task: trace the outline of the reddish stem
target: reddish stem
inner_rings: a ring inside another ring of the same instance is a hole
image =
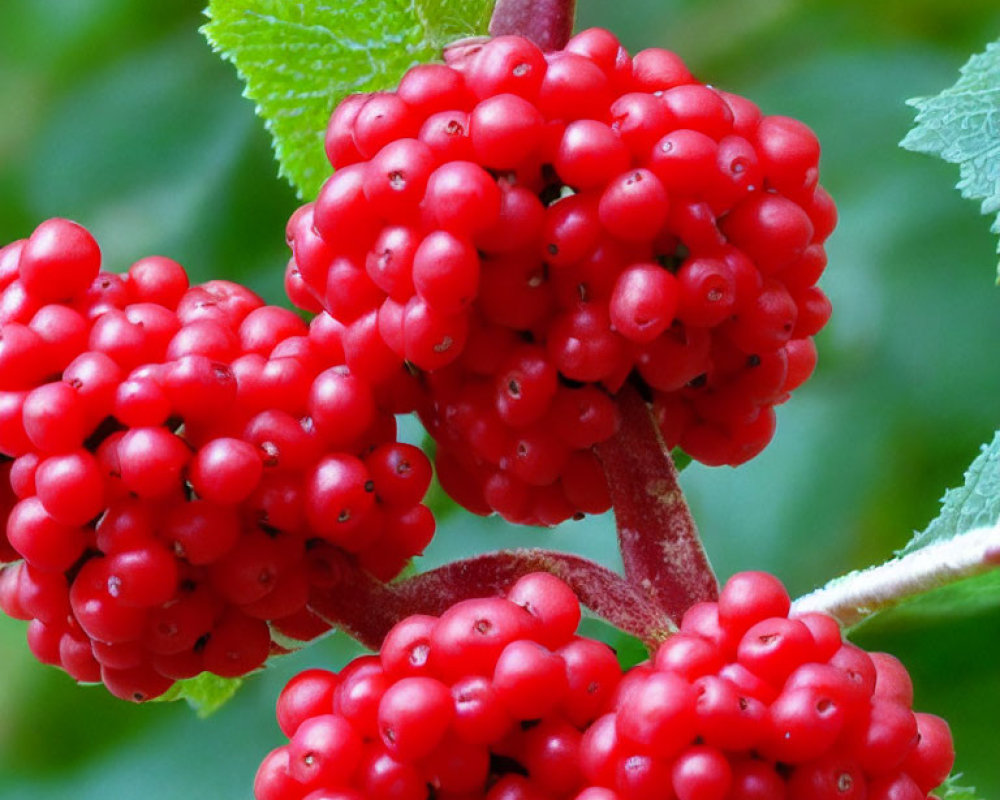
[[[497,0],[489,27],[490,34],[496,36],[512,34],[522,36],[531,40],[544,51],[561,50],[571,37],[573,30],[576,0]]]
[[[346,570],[336,587],[313,592],[309,607],[329,623],[343,629],[367,647],[377,649],[392,626],[405,617],[417,613],[439,615],[453,604],[467,598],[502,595],[520,576],[539,571],[550,572],[565,581],[575,592],[585,606],[616,627],[639,638],[654,647],[675,629],[671,620],[648,602],[645,596],[618,574],[594,562],[578,556],[538,549],[520,549],[485,554],[451,563],[393,584],[384,584],[359,569]]]
[[[619,432],[611,439],[597,446],[596,450],[607,476],[618,529],[619,542],[626,578],[674,620],[680,620],[686,610],[695,603],[715,599],[718,594],[718,583],[707,557],[678,481],[678,473],[654,421],[649,407],[634,386],[626,384],[617,395],[621,424]]]

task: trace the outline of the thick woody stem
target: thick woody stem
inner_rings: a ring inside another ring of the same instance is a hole
[[[575,0],[497,0],[489,27],[490,34],[496,36],[513,34],[523,36],[531,40],[544,51],[561,50],[572,35],[575,12]]]
[[[824,587],[796,600],[793,605],[794,612],[820,611],[837,618],[845,628],[854,625],[877,612],[888,609],[904,601],[951,583],[1000,568],[1000,525],[972,530],[948,540],[927,546],[878,566],[845,575]]]
[[[439,615],[456,602],[470,598],[502,595],[518,578],[533,572],[546,571],[558,576],[573,589],[584,605],[616,627],[639,638],[652,648],[675,630],[670,618],[648,603],[645,597],[619,575],[596,563],[578,556],[538,549],[521,549],[486,554],[455,562],[392,584],[384,584],[358,569],[345,571],[341,581],[331,588],[313,591],[310,609],[332,625],[342,628],[367,647],[377,650],[388,631],[399,621],[413,614]]]
[[[680,620],[686,610],[698,602],[717,599],[718,583],[707,557],[678,481],[678,473],[652,417],[650,409],[634,386],[626,384],[616,396],[622,424],[616,435],[595,448],[608,479],[626,577],[674,620]]]

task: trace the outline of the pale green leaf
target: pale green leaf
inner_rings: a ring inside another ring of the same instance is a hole
[[[954,85],[935,96],[914,98],[907,102],[918,109],[915,125],[901,142],[902,147],[915,151],[931,154],[960,166],[960,178],[957,187],[965,198],[981,201],[981,213],[989,216],[998,215],[991,228],[994,233],[1000,233],[1000,120],[1000,41],[988,45],[985,52],[975,55],[961,68],[961,76]]]
[[[965,481],[962,486],[948,490],[943,497],[941,512],[924,531],[916,534],[900,553],[904,554],[915,551],[934,543],[949,540],[962,533],[977,528],[995,525],[1000,521],[1000,432],[998,432],[991,443],[983,446],[979,455],[972,463],[965,474]]]
[[[233,697],[242,684],[242,678],[223,678],[208,672],[204,672],[195,677],[176,682],[170,690],[156,699],[158,701],[167,701],[186,700],[196,712],[198,716],[204,718],[210,716]]]
[[[415,0],[416,10],[427,32],[428,39],[439,47],[457,39],[485,34],[496,0]]]
[[[273,139],[280,170],[304,198],[314,198],[331,171],[323,149],[324,131],[334,106],[348,94],[390,89],[411,65],[440,57],[441,47],[453,38],[485,32],[492,0],[371,0],[361,3],[351,0],[308,0],[292,3],[285,0],[211,0],[206,13],[212,20],[201,29],[215,50],[234,65],[246,85],[244,95],[256,103],[257,109]]]
[[[956,781],[962,779],[962,774],[951,776],[934,794],[942,800],[982,800],[979,794],[974,788],[968,787],[961,787],[956,785]]]
[[[795,602],[800,610],[827,610],[848,626],[876,621],[880,625],[892,625],[934,617],[966,615],[988,610],[1000,605],[1000,571],[995,567],[1000,538],[1000,435],[998,431],[991,443],[983,447],[966,472],[964,484],[945,493],[940,514],[893,558],[884,564],[856,571],[835,579],[817,591]]]

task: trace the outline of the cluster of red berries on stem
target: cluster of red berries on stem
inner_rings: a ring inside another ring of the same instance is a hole
[[[790,602],[782,584],[768,574],[738,573],[725,585],[717,602],[695,604],[651,659],[622,674],[614,653],[602,643],[575,635],[580,610],[573,592],[552,575],[537,572],[518,580],[503,597],[463,600],[438,617],[419,615],[406,618],[388,633],[379,654],[356,659],[339,673],[311,669],[291,679],[277,702],[278,724],[290,742],[270,752],[259,768],[255,785],[256,800],[423,800],[427,798],[521,800],[924,800],[948,775],[955,757],[949,727],[940,717],[912,711],[913,687],[905,667],[891,655],[866,652],[842,640],[837,621],[818,612],[789,616]]]
[[[808,127],[790,118],[763,115],[753,102],[696,82],[677,55],[655,47],[630,56],[610,32],[592,28],[573,37],[562,51],[544,53],[526,38],[502,35],[476,47],[459,48],[449,63],[414,66],[393,91],[349,97],[332,113],[325,148],[335,173],[289,223],[292,299],[306,308],[322,307],[345,326],[347,365],[379,382],[405,366],[422,376],[421,416],[436,441],[441,484],[466,508],[521,523],[548,524],[611,507],[605,481],[592,447],[614,436],[619,421],[613,397],[626,380],[637,382],[652,402],[666,443],[707,464],[741,464],[761,451],[774,434],[774,407],[811,375],[817,357],[812,339],[829,318],[830,304],[816,283],[826,264],[823,242],[835,226],[836,209],[818,182],[819,143]]]
[[[431,464],[418,448],[397,442],[394,413],[406,391],[406,384],[374,386],[345,366],[341,326],[322,314],[309,325],[290,310],[267,305],[250,290],[224,280],[191,287],[183,267],[164,257],[142,258],[121,275],[102,272],[99,245],[83,227],[64,219],[51,219],[0,251],[0,493],[6,525],[0,552],[0,606],[12,617],[28,620],[28,645],[39,660],[60,666],[82,683],[101,681],[116,695],[139,701],[161,694],[175,681],[206,671],[233,677],[257,668],[285,642],[310,640],[330,626],[309,610],[309,592],[335,585],[343,569],[362,568],[385,580],[392,577],[431,540],[435,520],[421,501],[431,479]]]

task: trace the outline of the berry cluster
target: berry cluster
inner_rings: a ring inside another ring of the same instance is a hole
[[[834,619],[815,613],[789,618],[789,597],[777,579],[761,573],[739,573],[728,582],[717,603],[696,604],[652,659],[622,675],[611,651],[604,644],[572,635],[580,614],[571,590],[547,573],[524,577],[502,598],[463,601],[439,617],[413,616],[400,623],[387,636],[380,655],[356,659],[339,674],[313,669],[292,679],[277,702],[278,723],[290,742],[269,753],[257,773],[256,800],[413,800],[438,799],[541,800],[923,800],[948,776],[954,757],[950,730],[940,717],[911,711],[913,688],[905,668],[894,657],[845,644]]]
[[[352,344],[345,356],[351,369],[379,381],[406,364],[423,375],[422,417],[436,441],[441,483],[467,508],[524,523],[553,524],[578,513],[604,511],[611,501],[592,447],[614,435],[618,421],[612,397],[627,379],[637,381],[654,404],[665,440],[708,465],[738,464],[756,455],[774,435],[774,408],[810,375],[817,360],[812,338],[827,321],[831,305],[815,284],[826,264],[823,242],[835,226],[836,209],[817,181],[819,142],[805,125],[787,117],[764,116],[752,102],[697,82],[673,52],[649,48],[630,57],[611,33],[593,28],[574,36],[563,51],[544,54],[527,39],[502,35],[443,64],[422,64],[407,72],[395,91],[349,97],[332,113],[325,148],[335,171],[314,202],[296,212],[287,229],[294,256],[288,285],[294,300],[309,309],[320,305],[345,326]]]
[[[0,502],[7,527],[0,549],[0,605],[9,615],[30,621],[27,641],[40,661],[61,666],[78,681],[103,681],[115,695],[138,700],[161,694],[174,681],[206,670],[230,677],[258,668],[283,638],[305,641],[328,629],[307,607],[310,588],[335,582],[346,558],[382,577],[391,578],[431,539],[435,521],[421,501],[431,478],[431,465],[419,449],[396,442],[392,390],[377,392],[343,364],[342,328],[323,314],[308,327],[297,314],[265,303],[240,285],[217,280],[191,288],[182,266],[161,256],[141,259],[124,276],[102,272],[99,245],[82,226],[53,218],[0,252]]]

